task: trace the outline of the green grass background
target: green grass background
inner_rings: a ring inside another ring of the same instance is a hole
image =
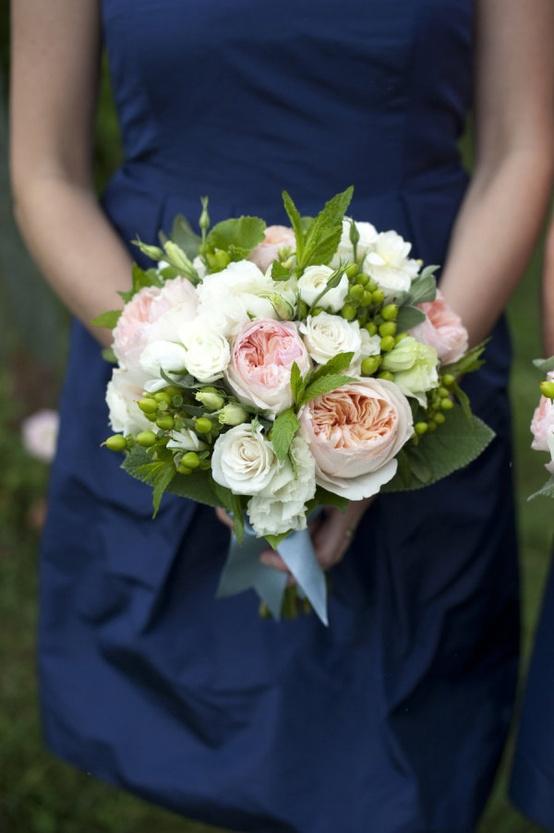
[[[20,332],[14,334],[0,380],[0,650],[0,832],[5,833],[193,833],[207,833],[210,828],[187,821],[153,807],[54,760],[42,747],[37,710],[35,671],[35,639],[37,572],[37,535],[29,518],[45,490],[46,472],[43,466],[26,458],[19,441],[20,417],[38,405],[55,403],[58,375],[55,368],[43,366],[35,346]],[[528,503],[525,498],[545,480],[541,457],[529,452],[529,419],[537,398],[537,375],[531,367],[531,359],[540,355],[538,291],[542,258],[539,249],[511,304],[509,313],[514,337],[515,359],[512,380],[512,395],[514,408],[515,472],[518,499],[523,581],[523,625],[525,652],[527,656],[536,619],[548,562],[552,508],[544,498]],[[97,182],[100,188],[119,159],[119,138],[108,85],[104,76],[100,105],[96,159]],[[479,833],[530,833],[538,829],[522,818],[506,801],[505,785],[510,753],[509,748],[494,793]],[[0,324],[7,329],[14,318],[6,311],[18,303],[12,292],[0,313]],[[8,286],[6,266],[0,274],[0,286]]]

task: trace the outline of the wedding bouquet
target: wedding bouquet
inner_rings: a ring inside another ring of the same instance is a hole
[[[539,359],[534,361],[534,365],[540,370],[546,374],[546,379],[540,383],[541,398],[539,404],[535,410],[531,424],[531,431],[533,435],[532,449],[549,453],[551,460],[544,466],[551,476],[540,490],[530,496],[529,500],[540,495],[554,498],[554,357],[545,360]]]
[[[156,265],[146,271],[134,265],[131,291],[122,293],[124,309],[103,314],[94,324],[113,328],[112,360],[117,363],[106,392],[113,435],[104,442],[110,450],[125,452],[124,470],[152,487],[155,513],[165,491],[227,510],[233,518],[234,536],[219,591],[223,596],[254,586],[276,619],[281,612],[288,577],[259,563],[259,554],[269,543],[283,557],[300,593],[326,623],[326,585],[307,534],[307,520],[329,505],[340,506],[384,492],[424,488],[474,460],[489,443],[494,433],[471,413],[469,400],[459,384],[461,377],[482,365],[483,345],[468,351],[467,332],[436,287],[435,268],[410,258],[411,245],[394,231],[379,232],[370,224],[345,217],[354,190],[350,188],[332,198],[315,218],[303,217],[286,191],[282,199],[292,227],[267,226],[261,218],[246,216],[210,225],[207,198],[203,198],[198,236],[183,217],[177,217],[169,238],[161,233],[159,246],[133,241]]]

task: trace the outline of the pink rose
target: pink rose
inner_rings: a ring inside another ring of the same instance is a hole
[[[554,439],[554,402],[546,397],[541,396],[539,403],[534,413],[531,424],[531,431],[533,435],[533,440],[531,446],[534,450],[547,452],[551,452]],[[554,461],[546,465],[547,470],[554,474]],[[554,372],[550,372],[546,375],[549,381],[554,381]]]
[[[46,463],[50,462],[54,458],[59,427],[59,414],[54,410],[42,409],[23,421],[22,428],[22,439],[23,445],[28,454]]]
[[[197,294],[191,283],[186,278],[176,278],[166,282],[163,287],[146,287],[140,290],[125,306],[113,332],[113,349],[120,366],[126,369],[135,370],[139,369],[139,359],[147,344],[155,340],[177,340],[180,326],[195,317],[197,306]]]
[[[269,267],[278,257],[279,250],[286,247],[294,251],[296,247],[296,242],[294,232],[289,227],[278,225],[274,225],[266,228],[264,241],[254,248],[250,254],[248,259],[257,265],[261,271],[265,272]]]
[[[290,380],[291,366],[296,362],[302,374],[307,373],[311,366],[310,358],[294,324],[289,322],[280,322],[268,319],[260,319],[246,325],[239,333],[233,343],[230,362],[225,375],[228,383],[239,399],[245,403],[276,414],[290,407],[293,401]]]
[[[397,469],[396,455],[413,434],[412,412],[408,401],[396,385],[387,381],[367,378],[344,386],[311,401],[300,412],[301,432],[316,460],[316,481],[329,491],[352,500],[359,500],[377,494],[381,487],[393,478]]]
[[[458,361],[468,349],[468,334],[460,318],[451,308],[439,289],[435,301],[420,304],[419,308],[426,314],[426,320],[411,330],[411,334],[419,341],[435,348],[442,364],[448,364]]]

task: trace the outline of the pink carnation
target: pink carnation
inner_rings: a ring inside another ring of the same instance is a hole
[[[310,358],[295,325],[289,322],[280,322],[268,319],[260,319],[248,324],[236,337],[232,349],[231,360],[226,373],[227,382],[240,400],[261,409],[274,413],[279,413],[292,405],[293,400],[290,382],[291,365],[296,362],[302,374],[306,374],[311,366]]]
[[[426,315],[426,320],[412,329],[411,334],[419,341],[436,349],[441,363],[445,365],[458,361],[468,349],[468,333],[460,318],[451,308],[439,289],[436,299],[431,302],[422,303],[419,307]]]
[[[125,306],[113,332],[113,349],[120,366],[128,370],[136,370],[140,367],[139,362],[141,354],[150,341],[161,339],[170,340],[176,336],[179,326],[195,317],[197,305],[196,290],[186,278],[176,278],[166,282],[163,287],[147,287],[140,290]]]
[[[265,240],[253,249],[248,259],[257,265],[261,271],[265,272],[273,262],[277,259],[279,251],[286,247],[294,251],[296,247],[296,244],[294,232],[289,227],[278,225],[266,227]]]
[[[344,386],[311,401],[300,412],[301,432],[316,460],[316,481],[329,491],[353,500],[360,500],[376,494],[382,486],[394,477],[397,467],[396,456],[413,432],[412,412],[408,401],[395,384],[388,381],[366,378]]]

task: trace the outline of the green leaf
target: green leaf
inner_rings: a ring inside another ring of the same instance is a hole
[[[206,241],[207,248],[213,250],[218,249],[227,252],[232,258],[241,259],[247,255],[256,246],[264,240],[266,224],[261,218],[248,216],[242,216],[238,218],[234,218],[222,221],[214,226],[207,236]]]
[[[435,300],[437,292],[437,287],[436,280],[433,275],[429,270],[437,267],[428,267],[412,282],[408,296],[410,305],[414,306],[418,304]]]
[[[309,384],[302,399],[302,403],[304,404],[320,396],[330,392],[349,383],[357,381],[354,378],[340,374],[331,373],[320,378]]]
[[[198,255],[201,243],[201,237],[195,233],[188,220],[183,215],[179,214],[174,219],[171,232],[171,239],[183,250],[191,261]]]
[[[554,356],[549,358],[543,359],[537,359],[533,360],[533,365],[537,368],[545,373],[547,373],[554,370]]]
[[[447,416],[446,422],[434,432],[424,435],[417,446],[411,443],[404,446],[398,458],[399,466],[397,473],[391,482],[383,487],[383,492],[397,492],[415,490],[434,483],[465,467],[480,456],[495,436],[493,431],[481,420],[474,415],[468,420],[461,407],[457,405]]]
[[[314,499],[316,505],[331,506],[335,507],[343,511],[348,507],[349,503],[348,499],[339,495],[332,493],[318,485]]]
[[[102,349],[101,353],[102,357],[106,362],[110,364],[117,365],[118,363],[117,357],[116,357],[112,347],[107,347]]]
[[[135,445],[126,455],[122,468],[129,474],[140,481],[152,487],[153,491],[153,518],[157,515],[162,497],[174,478],[176,473],[172,459],[152,461],[145,449]]]
[[[398,332],[404,332],[410,330],[427,319],[424,312],[413,305],[408,304],[400,307],[398,314],[397,322]]]
[[[134,263],[132,267],[132,286],[130,290],[118,293],[123,299],[126,302],[130,301],[138,291],[145,287],[152,286],[160,286],[161,284],[156,269],[143,270],[138,264]]]
[[[103,313],[91,321],[91,324],[96,327],[111,329],[115,327],[121,315],[122,310],[111,310]]]
[[[291,379],[290,383],[294,402],[297,406],[301,403],[305,388],[305,383],[300,370],[296,362],[293,362],[291,369]]]
[[[220,501],[220,505],[230,514],[233,522],[233,533],[240,544],[244,539],[244,509],[241,496],[235,494],[229,489],[213,481],[213,488],[216,495]]]
[[[285,460],[289,452],[290,446],[299,427],[299,421],[293,409],[289,408],[278,415],[273,425],[270,436],[273,448],[277,457],[281,462]]]
[[[353,195],[353,187],[351,186],[343,192],[336,195],[326,203],[324,207],[311,224],[306,234],[302,251],[297,257],[298,267],[303,270],[308,266],[314,264],[326,263],[332,258],[336,251],[342,234],[342,222]]]
[[[172,481],[169,490],[173,494],[182,497],[188,498],[200,503],[216,508],[222,505],[215,491],[215,483],[212,478],[210,472],[205,470],[197,470],[188,475],[177,474]]]
[[[269,544],[272,549],[277,550],[281,542],[287,538],[290,532],[286,532],[279,535],[269,535],[265,536],[265,539]]]
[[[305,236],[305,231],[300,214],[295,204],[287,191],[282,191],[282,197],[285,209],[296,237],[296,254],[298,261],[302,258]]]
[[[457,378],[471,372],[475,372],[486,363],[483,357],[485,350],[489,340],[487,340],[479,344],[472,348],[458,361],[449,365],[445,365],[441,370],[441,373],[453,375]]]
[[[355,352],[344,352],[336,355],[325,364],[317,368],[312,374],[309,381],[312,383],[318,379],[331,374],[339,374],[350,367]]]
[[[452,387],[452,391],[456,397],[461,408],[463,412],[466,417],[466,419],[471,420],[472,416],[472,411],[471,406],[470,399],[466,392],[462,389],[460,385],[456,382]]]
[[[271,273],[273,280],[278,281],[283,281],[287,280],[291,277],[291,273],[289,268],[285,267],[282,263],[276,260],[272,265],[272,273]]]
[[[548,481],[537,491],[528,497],[528,502],[540,496],[554,498],[554,475],[551,475]]]

